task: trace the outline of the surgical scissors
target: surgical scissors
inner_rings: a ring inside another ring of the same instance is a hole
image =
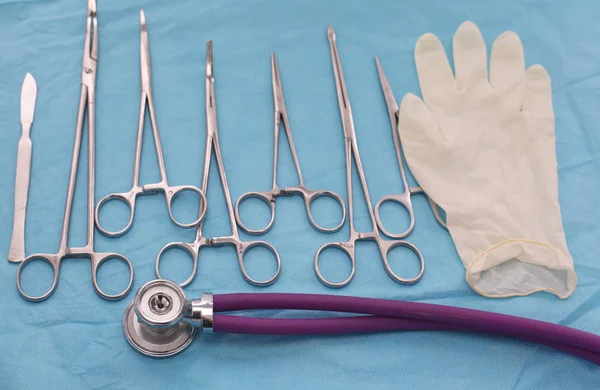
[[[348,201],[348,213],[350,236],[347,242],[333,242],[327,243],[320,247],[315,255],[314,266],[317,277],[324,284],[330,287],[344,287],[353,279],[356,270],[355,249],[356,240],[370,240],[376,242],[380,252],[385,270],[392,279],[402,284],[414,284],[422,278],[424,271],[424,259],[417,247],[407,241],[398,239],[390,240],[384,240],[380,234],[371,202],[365,175],[359,153],[354,126],[350,102],[348,97],[340,60],[336,45],[336,36],[332,27],[328,27],[328,35],[339,106],[344,133],[346,162],[346,174]],[[346,279],[340,282],[334,282],[327,279],[322,275],[319,266],[319,256],[326,248],[336,248],[347,254],[351,263],[351,273]],[[354,159],[362,189],[367,205],[369,216],[372,226],[372,231],[358,233],[354,227],[353,212],[353,192],[352,169],[352,159]],[[389,264],[387,256],[392,249],[399,246],[408,248],[417,256],[420,266],[419,274],[411,278],[404,278],[394,273]]]
[[[161,249],[156,258],[155,269],[157,277],[161,279],[160,270],[160,261],[165,251],[175,248],[183,249],[191,256],[193,263],[192,273],[180,286],[185,287],[192,282],[197,272],[199,252],[202,247],[216,247],[228,244],[235,247],[241,272],[246,281],[257,286],[267,286],[275,282],[280,273],[281,265],[279,254],[272,245],[264,241],[244,241],[240,239],[234,215],[234,210],[228,185],[218,137],[217,117],[214,82],[213,67],[212,43],[210,39],[207,43],[206,66],[206,79],[205,83],[206,103],[205,101],[207,130],[202,183],[202,191],[206,194],[213,148],[225,199],[232,233],[228,236],[207,238],[202,235],[202,223],[197,227],[196,236],[192,243],[178,242],[169,243]],[[247,251],[258,246],[266,247],[275,257],[277,268],[275,274],[267,280],[254,280],[246,271],[243,259]]]
[[[274,52],[271,56],[272,84],[274,107],[274,149],[272,190],[263,192],[245,192],[238,200],[235,207],[235,217],[238,224],[245,232],[252,234],[262,234],[270,230],[274,222],[275,216],[275,199],[281,196],[289,196],[297,194],[302,196],[310,224],[316,229],[322,232],[329,233],[339,230],[343,225],[345,221],[346,213],[344,201],[339,195],[334,192],[326,190],[312,190],[305,187],[301,170],[291,131],[284,99],[283,89],[279,72]],[[299,184],[296,186],[288,186],[281,189],[277,184],[278,153],[279,143],[279,135],[282,122],[285,130],[297,174]],[[262,200],[270,207],[271,213],[271,217],[269,222],[264,228],[255,230],[247,227],[242,223],[239,212],[239,207],[242,202],[250,198],[257,198]],[[331,228],[326,228],[319,225],[314,219],[310,208],[312,203],[321,196],[326,196],[332,198],[341,206],[342,212],[342,218],[338,225]]]
[[[165,193],[165,198],[170,218],[178,226],[184,228],[192,228],[197,227],[205,215],[207,206],[205,194],[197,187],[192,185],[170,186],[168,183],[166,169],[153,100],[151,81],[151,68],[148,35],[144,11],[140,10],[140,21],[141,25],[140,34],[141,85],[141,94],[140,109],[134,161],[133,179],[132,188],[127,192],[109,194],[102,198],[96,207],[95,214],[96,226],[102,234],[111,237],[118,237],[126,233],[131,227],[133,222],[137,197],[142,195],[155,194],[161,192]],[[160,174],[160,181],[152,184],[139,185],[140,168],[146,107],[148,107]],[[105,229],[100,225],[99,212],[101,207],[111,200],[119,200],[128,205],[130,215],[128,223],[122,230],[112,232]],[[200,203],[200,211],[197,219],[189,223],[178,222],[172,212],[172,203],[175,197],[183,191],[192,191],[199,195]]]
[[[104,253],[96,252],[94,248],[94,205],[95,183],[95,90],[98,54],[98,32],[96,0],[88,0],[88,5],[82,71],[81,91],[79,105],[66,202],[58,252],[54,254],[34,254],[26,258],[20,265],[17,271],[16,280],[18,291],[27,300],[36,302],[45,300],[54,292],[57,286],[62,260],[73,257],[86,257],[91,260],[93,285],[97,294],[101,297],[108,300],[117,300],[123,298],[131,290],[133,279],[133,268],[131,262],[125,256],[115,253]],[[71,216],[83,130],[84,119],[86,110],[88,118],[88,168],[87,217],[87,240],[84,247],[68,247],[68,240]],[[52,267],[54,274],[52,285],[45,294],[38,296],[31,296],[25,293],[21,285],[21,275],[23,268],[34,260],[41,260],[47,263]],[[103,292],[97,282],[97,275],[98,269],[107,259],[118,259],[124,261],[129,269],[129,281],[127,287],[120,293],[112,295]]]
[[[384,95],[391,123],[392,133],[402,184],[404,189],[404,193],[384,196],[376,204],[374,209],[376,222],[380,230],[387,236],[391,238],[404,238],[411,234],[414,229],[415,223],[415,217],[411,197],[413,195],[421,194],[427,197],[434,216],[439,225],[446,229],[446,224],[439,213],[437,204],[430,198],[420,186],[408,186],[402,154],[402,148],[399,136],[398,125],[398,121],[399,109],[390,85],[384,72],[378,57],[375,57],[376,64],[381,85]],[[380,215],[380,208],[383,203],[388,201],[397,203],[404,207],[408,213],[409,217],[409,227],[403,232],[398,234],[390,232],[384,228]]]

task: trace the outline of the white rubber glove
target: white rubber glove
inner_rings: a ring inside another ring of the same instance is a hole
[[[400,105],[399,130],[408,165],[425,192],[446,211],[447,225],[460,257],[466,268],[466,280],[473,290],[487,297],[503,297],[524,295],[546,290],[562,298],[568,297],[575,289],[577,281],[562,225],[558,196],[557,167],[550,77],[542,66],[534,65],[525,71],[523,49],[518,34],[506,31],[493,44],[490,63],[490,75],[488,80],[486,45],[477,26],[471,22],[464,22],[453,38],[454,76],[442,45],[436,36],[427,33],[418,40],[414,53],[423,99],[408,93]]]

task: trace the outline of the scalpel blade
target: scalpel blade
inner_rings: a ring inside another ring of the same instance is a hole
[[[15,188],[14,209],[13,232],[8,256],[8,260],[12,262],[21,262],[25,257],[25,219],[29,185],[32,148],[32,143],[29,134],[33,121],[37,92],[37,86],[35,80],[31,74],[27,73],[23,83],[21,97],[21,120],[22,134],[18,144],[17,162]]]
[[[30,73],[27,73],[24,80],[22,87],[21,100],[21,124],[31,124],[33,121],[37,92],[37,88],[36,81]]]

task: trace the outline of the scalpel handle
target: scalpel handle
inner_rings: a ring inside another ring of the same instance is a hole
[[[14,206],[14,216],[12,237],[8,256],[8,260],[12,262],[21,262],[25,257],[25,220],[29,186],[32,149],[32,142],[29,136],[29,131],[32,124],[23,124],[23,134],[20,139],[18,145]]]

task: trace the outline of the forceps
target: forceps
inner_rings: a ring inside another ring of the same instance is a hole
[[[402,155],[402,148],[399,136],[398,127],[398,119],[399,111],[398,106],[389,83],[381,65],[378,57],[375,57],[377,67],[381,85],[384,95],[391,123],[393,139],[402,183],[403,184],[404,192],[400,194],[389,195],[382,198],[375,204],[375,220],[380,230],[387,236],[393,238],[404,238],[411,234],[415,225],[415,219],[411,196],[419,194],[426,195],[436,220],[441,227],[446,228],[446,225],[439,213],[437,204],[429,198],[423,189],[419,186],[409,187],[406,176]],[[407,210],[409,217],[409,227],[403,232],[398,234],[389,232],[383,225],[380,216],[380,208],[383,203],[388,201],[395,202],[401,205]]]
[[[310,224],[316,229],[322,232],[329,233],[339,230],[343,225],[345,221],[346,213],[344,201],[339,195],[334,192],[326,190],[312,190],[305,187],[293,139],[285,105],[281,80],[275,56],[272,52],[271,56],[272,76],[272,84],[274,107],[274,148],[273,171],[273,183],[271,191],[261,192],[246,192],[239,198],[235,207],[235,217],[238,224],[243,230],[251,234],[262,234],[270,230],[274,222],[275,214],[275,199],[281,196],[290,196],[296,194],[300,195],[304,200],[305,206]],[[279,146],[279,134],[282,122],[285,130],[292,155],[299,182],[298,186],[291,186],[280,188],[277,184],[278,150]],[[269,205],[271,212],[271,217],[269,222],[266,227],[256,230],[250,229],[242,223],[239,212],[239,207],[242,202],[249,198],[257,198],[262,200]],[[325,228],[317,224],[313,217],[310,206],[320,196],[327,196],[333,199],[341,206],[342,212],[342,218],[338,225],[332,228]]]
[[[202,223],[197,227],[196,236],[192,243],[174,242],[168,244],[160,250],[156,259],[155,268],[157,277],[161,278],[159,268],[161,259],[165,251],[175,248],[183,249],[191,256],[193,263],[192,273],[180,286],[185,287],[193,281],[197,271],[199,252],[202,247],[216,247],[228,244],[235,247],[241,272],[244,278],[251,284],[258,286],[267,286],[275,282],[279,276],[281,266],[279,254],[272,245],[264,241],[244,241],[240,239],[234,215],[234,210],[228,185],[218,138],[217,116],[214,83],[212,47],[212,41],[208,40],[207,45],[205,93],[206,97],[206,117],[207,129],[205,153],[202,181],[202,191],[206,194],[213,148],[225,199],[231,228],[231,235],[222,237],[205,238],[202,234]],[[275,274],[267,280],[255,280],[247,273],[244,265],[243,258],[247,251],[258,246],[266,247],[275,257],[277,268]]]
[[[26,258],[20,265],[17,271],[16,280],[18,291],[27,300],[36,302],[45,300],[54,292],[57,286],[62,260],[73,257],[86,257],[91,260],[93,285],[97,294],[101,297],[108,300],[117,300],[123,298],[131,290],[133,279],[133,268],[131,262],[125,256],[115,253],[104,253],[96,252],[94,248],[94,213],[95,167],[95,90],[98,54],[98,33],[96,0],[88,0],[88,4],[82,72],[81,90],[72,158],[66,202],[58,252],[54,254],[34,254]],[[86,109],[88,118],[88,172],[87,207],[87,239],[84,247],[68,247],[68,240],[72,207],[77,176],[77,171],[83,133],[83,126]],[[38,296],[31,296],[25,293],[21,286],[21,274],[24,267],[31,262],[39,259],[49,264],[53,269],[54,275],[51,287],[45,294]],[[129,269],[129,282],[126,288],[120,293],[112,295],[103,292],[97,282],[97,273],[100,266],[108,259],[118,259],[126,263]]]
[[[178,226],[184,228],[192,228],[198,226],[205,214],[207,205],[205,195],[198,187],[190,185],[172,186],[168,184],[167,176],[163,153],[153,100],[151,82],[151,68],[148,35],[144,11],[140,10],[141,31],[140,48],[141,72],[141,93],[140,110],[134,164],[132,188],[127,192],[109,194],[102,198],[96,207],[95,212],[96,226],[102,234],[111,237],[117,237],[126,233],[132,226],[137,196],[152,194],[164,193],[168,211],[171,219]],[[140,166],[146,106],[148,107],[160,174],[160,181],[152,184],[139,185]],[[108,231],[101,226],[99,218],[100,208],[110,200],[119,200],[128,205],[130,216],[127,225],[121,230],[114,232]],[[172,212],[172,203],[175,197],[183,191],[192,191],[200,196],[200,212],[198,218],[190,223],[182,223],[177,221]]]
[[[328,35],[339,106],[344,133],[345,145],[347,190],[349,206],[348,213],[350,236],[347,242],[333,242],[327,243],[320,247],[315,255],[314,266],[317,277],[324,284],[330,287],[342,287],[348,284],[354,276],[356,270],[355,251],[355,242],[361,240],[370,240],[376,242],[380,252],[386,272],[395,281],[405,284],[414,284],[420,280],[424,272],[424,260],[419,250],[412,244],[404,240],[397,239],[391,240],[384,240],[380,234],[371,202],[365,175],[359,153],[354,126],[351,108],[344,79],[340,60],[336,45],[336,36],[332,27],[328,27]],[[351,272],[347,279],[340,282],[334,282],[327,279],[322,275],[319,266],[319,256],[325,248],[336,248],[344,252],[349,257],[351,264]],[[353,196],[352,163],[353,157],[356,166],[363,193],[366,201],[372,227],[372,231],[359,233],[355,230],[353,216]],[[417,256],[420,266],[420,272],[413,278],[404,278],[397,275],[390,267],[387,256],[392,249],[399,246],[407,247]]]

